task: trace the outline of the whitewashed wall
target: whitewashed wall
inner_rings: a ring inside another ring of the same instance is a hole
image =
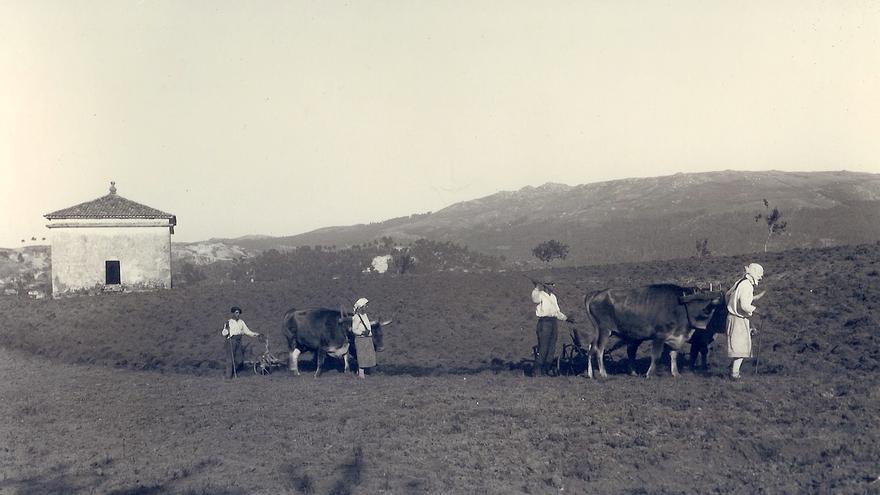
[[[170,288],[172,283],[171,264],[171,236],[168,220],[55,220],[50,223],[53,294],[57,296],[74,291],[104,286],[106,279],[106,260],[118,260],[120,264],[120,287],[126,289]]]

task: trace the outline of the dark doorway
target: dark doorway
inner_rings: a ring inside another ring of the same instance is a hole
[[[106,285],[117,285],[121,283],[120,274],[120,261],[105,261],[106,273]]]

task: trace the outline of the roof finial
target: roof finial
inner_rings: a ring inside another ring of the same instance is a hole
[[[115,181],[111,181],[110,183],[111,185],[109,190],[111,195],[115,195],[117,190],[115,186]]]

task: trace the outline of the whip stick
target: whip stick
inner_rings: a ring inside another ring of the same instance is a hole
[[[227,338],[227,344],[229,348],[231,360],[231,364],[234,378],[237,378],[237,373],[235,360],[234,355],[234,351],[232,343],[230,338]]]
[[[755,335],[753,335],[755,351],[755,374],[758,375],[759,357],[759,348],[757,336],[757,332],[755,332]],[[761,331],[764,327],[763,323],[764,319],[762,314],[758,317],[760,317],[760,325],[757,331]]]

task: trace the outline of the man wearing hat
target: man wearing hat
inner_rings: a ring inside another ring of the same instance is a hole
[[[241,342],[241,336],[246,335],[254,338],[261,335],[250,330],[246,324],[240,317],[242,309],[234,305],[231,309],[232,317],[225,323],[221,333],[226,339],[226,356],[227,364],[225,372],[226,378],[232,378],[237,375],[237,370],[241,367],[243,360],[243,352]]]
[[[535,373],[546,376],[550,370],[558,333],[557,320],[565,321],[568,317],[560,311],[554,290],[555,284],[551,276],[547,275],[539,282],[534,282],[535,286],[531,294],[532,301],[537,305],[536,309],[537,323],[536,332],[538,347],[535,365]]]
[[[752,357],[752,346],[750,322],[748,318],[758,309],[752,304],[765,294],[754,295],[754,289],[763,277],[764,269],[760,264],[752,263],[745,267],[745,274],[726,292],[727,310],[726,330],[729,358],[733,359],[731,369],[731,379],[741,379],[740,369],[744,359]]]

